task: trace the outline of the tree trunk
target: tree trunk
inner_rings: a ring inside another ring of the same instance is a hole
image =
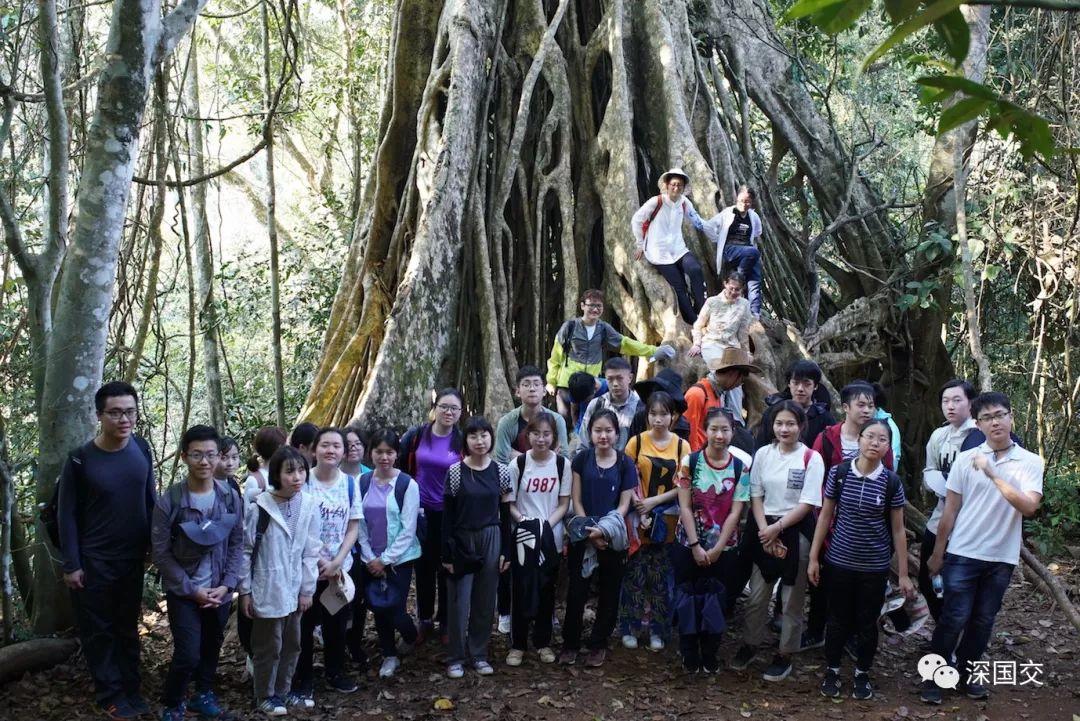
[[[271,69],[270,25],[267,5],[264,1],[261,5],[263,64],[263,86],[266,114],[263,131],[265,142],[264,155],[266,179],[265,204],[266,210],[266,223],[270,252],[270,285],[272,326],[271,333],[274,378],[276,422],[279,427],[287,428],[285,404],[282,353],[282,328],[281,321],[279,252],[276,215],[276,189],[274,171],[274,125],[272,116],[273,92]]]
[[[97,84],[98,103],[90,126],[78,202],[77,219],[60,284],[49,347],[64,351],[49,354],[45,369],[39,420],[39,453],[34,495],[38,503],[48,501],[68,450],[88,440],[94,429],[93,395],[101,380],[118,253],[137,152],[138,138],[152,72],[190,28],[206,0],[184,0],[162,18],[160,0],[117,0],[114,4],[103,69]],[[68,595],[58,578],[51,551],[42,541],[35,550],[34,630],[45,634],[70,625]],[[35,537],[45,539],[44,530],[38,527]]]
[[[225,433],[225,415],[221,375],[218,356],[218,325],[214,295],[214,262],[206,206],[206,183],[198,183],[191,189],[190,204],[190,221],[198,279],[197,314],[202,342],[202,362],[211,424],[221,433]],[[205,148],[201,109],[199,94],[199,79],[197,41],[194,29],[191,38],[185,89],[187,112],[192,119],[188,125],[189,165],[191,174],[196,177],[204,175],[203,155]]]

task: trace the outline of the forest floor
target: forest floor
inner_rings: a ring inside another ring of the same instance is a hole
[[[368,671],[357,694],[316,693],[318,708],[294,716],[315,721],[362,719],[373,721],[418,721],[422,719],[460,719],[464,721],[640,720],[644,721],[750,719],[962,719],[967,721],[1080,720],[1080,635],[1057,609],[1017,572],[1006,597],[987,657],[1005,668],[1030,662],[1042,665],[1035,674],[1042,686],[1013,684],[994,685],[990,701],[976,702],[946,691],[946,702],[938,708],[922,704],[917,696],[917,663],[933,622],[908,638],[883,635],[873,674],[877,691],[873,701],[827,700],[817,692],[824,664],[817,650],[799,655],[792,676],[780,683],[764,682],[760,676],[772,653],[762,652],[747,672],[723,670],[716,677],[686,676],[670,643],[664,652],[627,651],[613,638],[608,662],[600,669],[543,665],[531,651],[521,667],[513,669],[503,664],[508,638],[495,633],[490,656],[497,673],[484,679],[470,672],[457,682],[444,677],[444,651],[432,641],[407,658],[395,679],[380,682],[375,671]],[[92,690],[79,657],[51,670],[27,675],[0,688],[0,719],[53,721],[102,718],[88,701]],[[145,697],[155,702],[171,651],[165,614],[152,611],[145,614],[144,661]],[[239,682],[244,661],[232,635],[226,642],[219,673],[219,696],[242,718],[260,718],[249,707],[249,687]],[[721,649],[721,658],[730,658],[738,646],[740,621],[738,615]],[[851,662],[845,657],[843,675],[849,693]],[[372,664],[376,669],[380,660],[372,649]]]

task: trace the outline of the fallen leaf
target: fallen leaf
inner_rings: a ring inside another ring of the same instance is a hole
[[[434,708],[437,710],[451,710],[455,708],[454,703],[450,699],[446,698],[438,698],[434,703]]]

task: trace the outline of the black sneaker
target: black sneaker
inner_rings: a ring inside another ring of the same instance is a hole
[[[871,700],[874,696],[872,684],[871,686],[869,675],[864,673],[856,673],[854,677],[854,682],[853,686],[852,697],[857,700]]]
[[[744,643],[738,650],[730,663],[730,667],[735,670],[745,670],[755,658],[757,649]]]
[[[839,674],[835,671],[827,668],[824,678],[820,686],[820,691],[822,695],[828,698],[837,698],[841,695],[842,686]]]
[[[326,685],[331,689],[340,693],[347,694],[352,693],[358,690],[358,686],[354,680],[345,674],[337,674],[326,679]]]
[[[719,663],[715,656],[711,657],[702,657],[701,670],[705,675],[711,675],[718,673],[719,669]]]
[[[789,676],[792,670],[792,664],[790,658],[781,654],[777,654],[765,671],[763,675],[764,680],[769,681],[781,681]]]
[[[684,658],[683,663],[684,671],[689,675],[694,675],[698,674],[701,670],[701,666],[694,661]]]
[[[819,634],[808,632],[804,632],[801,637],[800,642],[800,652],[819,648],[823,647],[825,642],[823,634]]]
[[[969,698],[975,700],[984,700],[988,698],[990,694],[988,689],[981,684],[969,682],[958,685],[957,690],[964,694]]]
[[[932,681],[923,681],[920,688],[920,699],[925,703],[936,705],[940,705],[943,700],[942,690]]]

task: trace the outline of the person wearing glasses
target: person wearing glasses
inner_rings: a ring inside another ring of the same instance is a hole
[[[151,536],[154,563],[158,568],[166,598],[170,631],[173,641],[173,654],[162,689],[162,721],[183,721],[186,712],[208,718],[223,718],[227,713],[221,706],[214,691],[219,655],[231,609],[233,591],[238,587],[243,570],[243,503],[238,491],[214,478],[219,452],[220,437],[214,427],[197,425],[186,430],[181,437],[180,454],[186,469],[186,478],[172,485],[158,500],[153,513]],[[188,686],[194,680],[195,692],[189,699]]]
[[[150,710],[140,693],[138,620],[141,612],[145,559],[150,542],[151,519],[156,500],[154,470],[150,448],[145,440],[133,433],[138,417],[138,395],[134,387],[125,382],[109,382],[95,392],[95,408],[100,426],[97,436],[69,454],[58,483],[58,522],[64,581],[72,593],[82,650],[94,683],[96,703],[111,719],[131,719]]]
[[[595,377],[600,374],[603,364],[605,347],[619,355],[645,357],[653,360],[674,358],[675,349],[669,343],[656,346],[637,341],[621,334],[605,321],[599,320],[604,310],[603,293],[591,288],[583,293],[580,305],[582,316],[565,321],[557,332],[548,361],[546,391],[556,397],[559,412],[567,422],[571,422],[571,407],[572,399],[569,392],[569,379],[576,372],[585,372]]]
[[[412,427],[401,438],[397,467],[416,480],[420,491],[420,513],[426,518],[427,532],[421,543],[421,555],[415,566],[417,615],[419,622],[417,644],[422,644],[436,629],[440,638],[445,638],[448,606],[447,593],[447,576],[442,564],[442,528],[446,474],[451,465],[461,460],[464,446],[464,437],[459,427],[463,406],[463,397],[456,388],[444,388],[436,393],[430,410],[428,423]]]
[[[928,562],[930,575],[941,574],[944,588],[943,607],[932,639],[932,651],[951,661],[961,676],[956,690],[974,699],[984,699],[990,694],[971,672],[970,664],[980,660],[991,637],[994,621],[1020,556],[1023,519],[1036,515],[1042,500],[1044,464],[1043,458],[1019,446],[1012,437],[1013,418],[1010,400],[1003,393],[989,392],[978,395],[971,404],[971,413],[986,442],[957,456],[947,477],[945,506],[939,522],[934,550]],[[924,703],[942,704],[942,690],[931,682],[922,684],[920,695]]]

